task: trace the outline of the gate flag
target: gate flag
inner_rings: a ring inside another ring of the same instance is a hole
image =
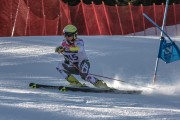
[[[176,44],[175,45],[174,41],[172,41],[168,43],[167,42],[165,38],[163,37],[161,37],[161,40],[159,50],[158,58],[160,58],[167,63],[170,63],[175,61],[180,60],[180,50]]]

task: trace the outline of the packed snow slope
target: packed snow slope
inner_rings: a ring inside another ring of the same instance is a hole
[[[91,73],[114,78],[125,81],[123,82],[101,78],[107,82],[109,86],[119,89],[137,89],[143,90],[143,94],[141,95],[114,94],[100,93],[65,92],[60,92],[57,90],[48,90],[32,89],[28,87],[30,82],[53,85],[66,85],[68,84],[60,75],[55,68],[58,63],[63,61],[63,56],[54,52],[55,47],[59,45],[63,38],[63,37],[55,36],[57,37],[26,37],[0,38],[0,120],[67,120],[71,119],[76,120],[124,120],[147,119],[151,120],[158,119],[178,120],[180,117],[180,61],[167,64],[160,60],[158,69],[156,85],[152,85],[152,79],[154,71],[155,63],[159,48],[159,37],[134,37],[112,36],[78,36],[84,40],[87,54],[91,63]],[[180,38],[177,37],[172,39],[176,41],[177,45],[180,46]],[[92,85],[82,80],[77,76],[76,76],[81,81],[91,86]]]

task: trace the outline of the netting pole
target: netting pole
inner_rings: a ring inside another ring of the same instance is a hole
[[[115,5],[116,9],[118,18],[119,24],[119,26],[121,30],[121,35],[125,34],[124,33],[122,28],[121,17],[120,17],[118,8],[117,4]]]
[[[60,24],[60,35],[62,35],[62,15],[61,11],[62,13],[61,0],[59,0],[59,16],[60,14],[59,18],[60,22],[59,20]],[[59,32],[59,31],[58,30],[58,32]]]
[[[105,15],[108,26],[110,36],[111,34],[112,36],[112,30],[111,32],[110,24],[107,13],[106,8],[106,7],[103,1],[102,2],[102,3]]]
[[[30,25],[31,19],[31,15],[29,13],[29,17],[28,20],[29,18],[28,23],[29,27],[28,25],[29,29],[29,36],[31,36],[31,23]],[[30,7],[29,8],[30,10]]]
[[[42,36],[45,35],[46,35],[46,25],[45,20],[46,18],[44,10],[44,0],[42,0],[42,9],[43,21],[43,25],[42,32]]]
[[[141,11],[143,23],[142,22],[144,31],[144,36],[146,36],[146,31],[145,24],[145,20],[143,16],[144,11],[143,6],[141,3]]]
[[[132,13],[132,7],[131,9],[132,5],[129,3],[131,2],[128,3],[130,12],[131,17],[131,21],[134,34],[134,36],[136,31],[135,30],[134,21]]]
[[[12,18],[13,14],[12,16],[13,12],[12,14],[13,9],[12,11],[13,6],[12,8],[13,4],[13,1],[11,0],[11,8],[10,21],[10,30],[12,30],[13,16]],[[10,32],[10,34],[11,34],[11,33]]]
[[[164,7],[164,3],[162,3],[162,10],[164,14],[165,12]],[[165,27],[165,31],[167,34],[167,30],[165,25],[162,27]],[[164,30],[164,29],[163,28],[163,30]],[[161,31],[161,33],[162,33],[162,32]]]
[[[44,35],[46,36],[47,35],[46,30],[46,15],[44,15],[44,26],[43,24],[44,28]]]
[[[89,31],[86,18],[84,6],[83,1],[81,0],[82,10],[85,22],[86,29],[87,33],[87,35],[89,35]]]
[[[67,5],[68,7],[68,24],[72,24],[71,18],[69,5]]]
[[[93,1],[92,0],[92,5],[94,13],[96,19],[97,25],[100,35],[102,35],[102,31],[101,31],[98,19],[97,15]]]
[[[56,29],[56,33],[54,34],[58,35],[59,22],[60,16],[59,14],[58,17]]]
[[[12,30],[11,37],[15,36],[14,35],[14,33],[16,25],[17,17],[19,12],[19,8],[21,0],[19,0],[18,5],[16,12],[15,18]]]
[[[156,24],[157,21],[156,16],[157,18],[156,13],[156,6],[154,2],[153,4],[153,8],[154,12],[153,10],[154,16],[154,20]],[[157,28],[155,27],[154,26],[155,30],[155,34],[157,37]]]
[[[29,11],[30,9],[28,5],[28,9],[26,19],[26,20],[25,33],[24,33],[26,37],[27,33],[27,30],[28,26],[27,28],[28,24],[28,21],[29,17],[28,19],[29,15]]]

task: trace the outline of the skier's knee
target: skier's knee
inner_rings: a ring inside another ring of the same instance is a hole
[[[88,74],[86,73],[80,73],[81,78],[85,80],[86,80],[86,78]]]
[[[97,79],[93,76],[91,75],[87,75],[85,79],[87,81],[93,84],[96,83]]]
[[[83,60],[80,64],[80,66],[79,67],[82,73],[87,73],[85,74],[89,73],[90,65],[89,61],[87,60]]]

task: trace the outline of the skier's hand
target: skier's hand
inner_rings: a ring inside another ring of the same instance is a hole
[[[64,48],[64,51],[70,51],[70,48],[67,46],[62,47]]]
[[[59,46],[55,48],[55,52],[59,53],[59,54],[64,52],[66,50],[61,46]]]

